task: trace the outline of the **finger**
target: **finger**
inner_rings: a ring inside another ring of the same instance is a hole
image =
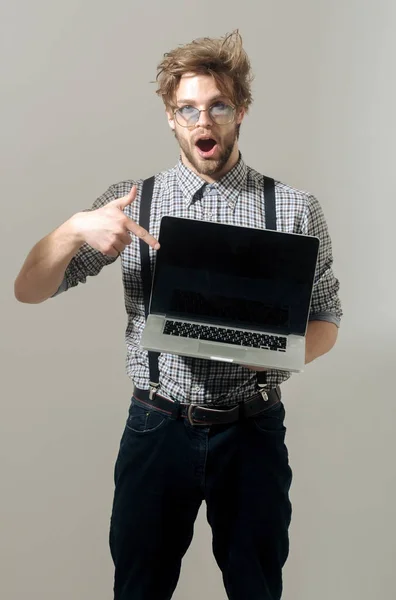
[[[130,245],[132,241],[132,240],[131,236],[129,232],[126,232],[118,235],[119,241],[120,242],[123,244],[124,244],[124,248],[128,245]]]
[[[102,253],[106,256],[109,256],[115,258],[116,258],[120,255],[120,251],[114,246],[112,246],[111,249],[110,249]]]
[[[136,185],[133,185],[130,191],[126,196],[119,198],[118,198],[111,202],[121,210],[123,210],[127,206],[133,202],[136,198],[137,193],[137,189]]]
[[[149,232],[134,221],[132,219],[128,219],[128,221],[126,225],[128,230],[139,238],[145,241],[145,242],[156,250],[158,250],[160,247],[158,240],[153,237]]]
[[[126,245],[121,242],[122,241],[118,241],[113,244],[113,248],[117,251],[118,254],[122,254],[120,253],[123,252],[126,246]]]

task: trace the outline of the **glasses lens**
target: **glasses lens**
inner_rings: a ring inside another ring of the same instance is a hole
[[[231,106],[220,102],[213,105],[210,109],[210,115],[213,121],[220,125],[229,123],[233,120],[234,114],[234,108]]]
[[[182,126],[187,127],[196,124],[199,119],[199,111],[197,108],[190,106],[184,106],[177,110],[175,114],[177,122]]]
[[[210,117],[216,124],[223,125],[233,122],[235,110],[233,106],[225,104],[221,102],[218,102],[210,107],[209,112]],[[200,115],[200,111],[196,108],[192,106],[184,106],[175,111],[175,117],[178,124],[184,127],[190,127],[195,125],[199,121]]]

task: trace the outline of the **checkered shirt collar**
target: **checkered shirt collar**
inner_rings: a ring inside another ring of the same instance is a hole
[[[218,181],[211,185],[216,188],[220,196],[226,200],[230,208],[234,209],[238,198],[247,177],[247,167],[240,153],[238,163],[223,177]],[[180,158],[176,168],[176,175],[179,186],[183,194],[185,202],[189,205],[194,201],[196,194],[208,183],[185,165]]]

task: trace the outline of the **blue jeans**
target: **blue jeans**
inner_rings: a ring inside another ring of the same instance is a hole
[[[176,419],[137,400],[133,396],[115,467],[115,492],[110,527],[110,548],[115,567],[114,600],[167,600],[171,598],[179,578],[182,560],[192,540],[194,523],[202,501],[206,500],[208,521],[213,532],[213,554],[221,571],[227,596],[232,600],[280,600],[282,593],[282,569],[289,552],[288,530],[291,518],[291,505],[289,496],[292,474],[285,445],[284,406],[280,399],[258,415],[226,425],[206,426],[192,426],[185,418]]]

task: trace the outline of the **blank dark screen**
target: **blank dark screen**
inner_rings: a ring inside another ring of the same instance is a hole
[[[168,316],[283,333],[305,334],[319,243],[318,238],[185,219],[165,216],[162,220],[159,240],[161,247],[157,254],[150,311]]]

